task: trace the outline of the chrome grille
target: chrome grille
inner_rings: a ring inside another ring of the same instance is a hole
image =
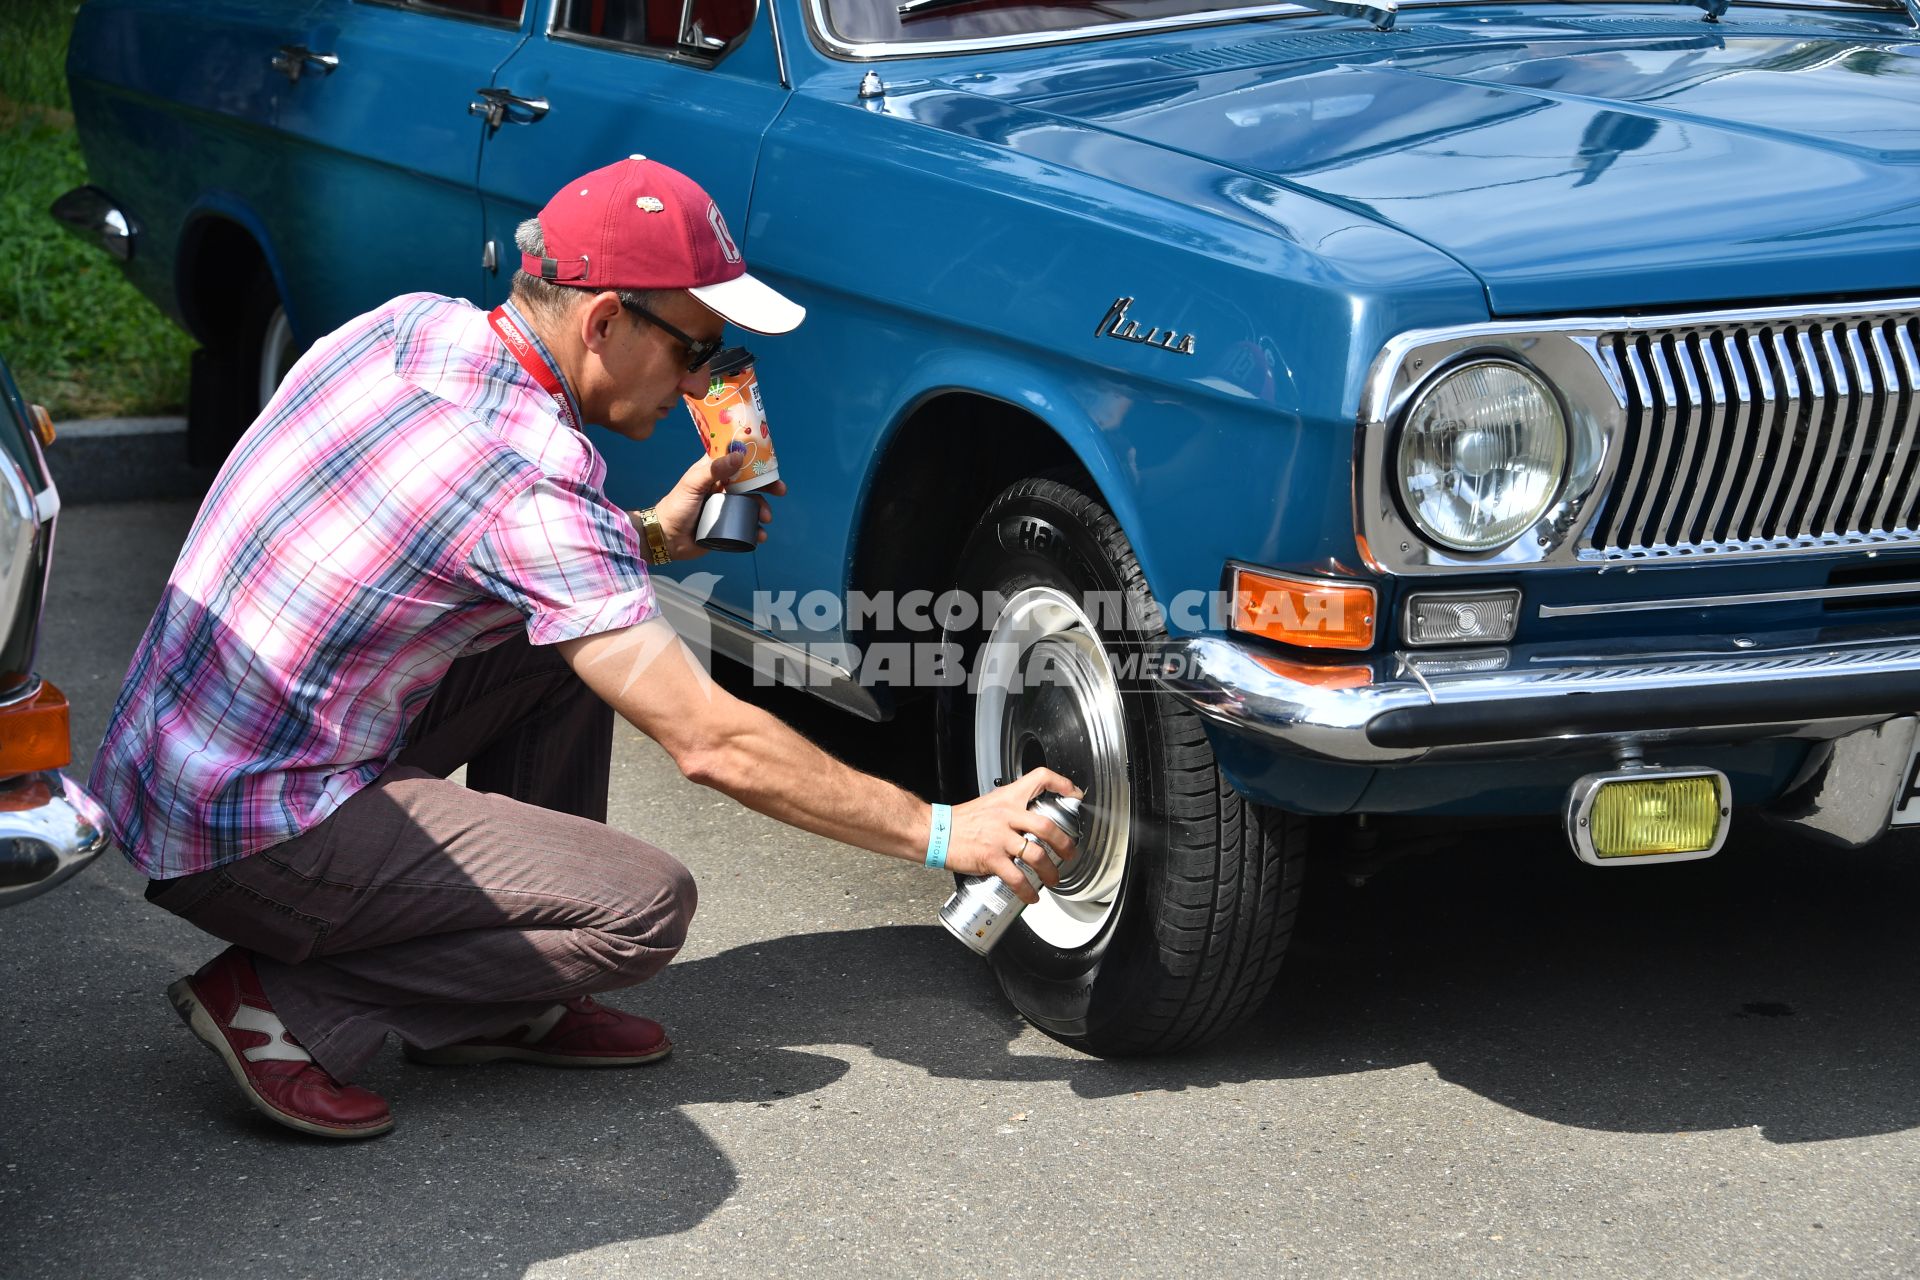
[[[1605,502],[1584,545],[1587,553],[1618,559],[1730,550],[1788,549],[1839,542],[1920,540],[1920,313],[1817,319],[1722,320],[1710,326],[1618,333],[1602,338],[1596,352],[1624,393],[1627,409]]]

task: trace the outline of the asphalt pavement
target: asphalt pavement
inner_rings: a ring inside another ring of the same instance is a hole
[[[781,827],[682,780],[662,752],[623,724],[614,750],[612,822],[676,853],[696,872],[702,897],[687,950],[663,975],[609,1001],[663,1020],[679,1047],[664,1064],[624,1071],[415,1067],[390,1050],[363,1082],[390,1098],[399,1127],[375,1142],[309,1140],[259,1118],[168,1007],[162,989],[219,945],[141,899],[142,882],[116,854],[56,892],[1,914],[0,1273],[8,1277],[663,1277],[720,1275],[949,1276],[1886,1276],[1920,1272],[1920,966],[1911,919],[1920,900],[1920,846],[1907,840],[1852,854],[1814,848],[1745,823],[1715,860],[1622,872],[1581,866],[1551,829],[1514,833],[1460,855],[1400,863],[1358,891],[1324,875],[1309,886],[1301,931],[1272,998],[1240,1033],[1175,1059],[1103,1063],[1025,1028],[978,963],[936,925],[944,877]],[[71,508],[63,518],[39,667],[71,697],[81,777],[193,509],[184,503]],[[844,755],[914,771],[925,758],[925,724],[871,727],[783,697],[775,704]]]

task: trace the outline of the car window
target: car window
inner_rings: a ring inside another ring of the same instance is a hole
[[[473,19],[504,26],[519,26],[527,0],[360,0],[360,2],[414,10],[459,18]]]
[[[571,35],[636,48],[698,53],[715,59],[745,36],[752,24],[756,7],[755,0],[557,0],[553,29],[556,34]]]

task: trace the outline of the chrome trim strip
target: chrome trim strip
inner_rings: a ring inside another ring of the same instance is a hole
[[[1836,462],[1851,443],[1856,431],[1848,429],[1850,422],[1857,425],[1858,390],[1851,380],[1830,327],[1824,327],[1808,337],[1803,345],[1811,351],[1820,377],[1819,394],[1808,410],[1818,417],[1820,426],[1817,467],[1805,499],[1802,525],[1806,536],[1828,536],[1840,530],[1827,528],[1829,498]]]
[[[1717,560],[1785,553],[1824,554],[1874,546],[1920,544],[1920,529],[1878,527],[1868,534],[1828,531],[1817,507],[1826,493],[1812,481],[1822,460],[1830,481],[1836,432],[1808,416],[1820,412],[1827,382],[1811,331],[1837,324],[1881,326],[1906,374],[1898,481],[1906,486],[1896,510],[1910,513],[1920,501],[1920,356],[1906,322],[1920,312],[1920,297],[1842,305],[1735,308],[1636,316],[1585,316],[1507,322],[1491,321],[1402,333],[1383,345],[1361,390],[1353,477],[1357,542],[1368,567],[1386,574],[1442,574],[1516,568],[1606,565],[1710,551]],[[1454,552],[1429,544],[1397,508],[1390,446],[1399,415],[1430,379],[1458,360],[1489,357],[1514,359],[1536,370],[1554,386],[1566,406],[1572,453],[1564,492],[1533,529],[1498,551],[1480,554]],[[1718,326],[1746,328],[1746,347],[1720,335],[1733,401],[1718,397],[1720,413],[1702,416],[1710,440],[1716,423],[1733,434],[1728,451],[1752,444],[1749,456],[1727,458],[1723,494],[1705,524],[1658,493],[1658,478],[1689,457],[1717,476],[1718,456],[1683,438],[1677,460],[1673,433],[1698,414],[1698,399],[1715,388],[1713,363],[1702,381],[1695,364],[1704,349],[1675,352],[1709,335],[1681,332]],[[1656,546],[1663,531],[1684,538],[1673,547]]]
[[[1843,355],[1858,407],[1852,438],[1856,445],[1842,469],[1829,505],[1828,520],[1834,533],[1856,527],[1853,522],[1866,494],[1864,472],[1869,458],[1873,459],[1876,474],[1884,465],[1883,451],[1885,443],[1883,387],[1876,381],[1857,327],[1844,330]]]
[[[1904,325],[1894,331],[1904,376],[1903,388],[1906,396],[1907,430],[1905,436],[1910,444],[1907,481],[1900,494],[1901,509],[1911,510],[1920,498],[1920,442],[1916,442],[1916,436],[1920,434],[1920,352],[1916,352],[1913,340]]]
[[[1587,749],[1637,737],[1631,730],[1500,743],[1479,742],[1418,746],[1380,745],[1368,735],[1372,722],[1392,712],[1432,706],[1491,709],[1581,693],[1636,694],[1647,706],[1706,685],[1798,689],[1834,678],[1920,674],[1920,644],[1871,648],[1796,648],[1729,657],[1714,652],[1629,661],[1616,658],[1560,659],[1560,665],[1519,666],[1500,671],[1421,675],[1418,679],[1388,679],[1339,689],[1304,683],[1262,664],[1253,649],[1210,635],[1170,642],[1160,652],[1158,683],[1203,716],[1296,753],[1340,762],[1370,764],[1453,758],[1514,758],[1515,753]],[[1787,719],[1749,724],[1658,730],[1646,736],[1664,741],[1691,737],[1714,743],[1778,737],[1831,738],[1908,712],[1890,704],[1883,713],[1839,713],[1819,720]]]
[[[1649,612],[1731,606],[1839,599],[1908,596],[1920,597],[1920,580],[1908,583],[1861,584],[1721,595],[1664,598],[1568,605],[1540,605],[1537,616],[1543,619],[1622,613]]]
[[[778,0],[766,5],[775,52],[777,73],[783,88],[791,89],[793,84],[787,53],[785,34],[780,21]],[[757,7],[761,0],[755,0]]]
[[[788,684],[874,722],[883,721],[887,716],[872,692],[857,681],[852,671],[806,649],[771,636],[718,608],[711,608],[678,582],[659,574],[651,579],[662,612],[688,646],[715,652],[751,669],[760,670],[757,658],[773,658],[772,670]],[[791,679],[796,670],[806,672],[803,683]]]
[[[1761,461],[1756,450],[1734,447],[1706,518],[1704,529],[1710,534],[1723,527],[1721,519],[1728,509],[1727,504],[1738,488],[1739,496],[1733,508],[1737,513],[1750,502]],[[1745,368],[1740,358],[1737,343],[1732,336],[1723,334],[1720,339],[1721,357],[1725,361],[1732,403],[1722,420],[1736,440],[1746,439],[1751,429],[1753,399]]]
[[[1706,421],[1695,466],[1705,483],[1696,486],[1681,515],[1678,527],[1686,538],[1693,539],[1706,498],[1711,491],[1724,491],[1724,469],[1722,454],[1728,410],[1725,384],[1713,354],[1711,338],[1697,342],[1697,350],[1688,349],[1689,360],[1697,360],[1701,372],[1702,398]]]
[[[1874,493],[1885,493],[1891,499],[1895,481],[1905,461],[1910,442],[1900,430],[1898,373],[1882,327],[1871,329],[1872,358],[1878,396],[1878,442],[1887,459],[1876,471],[1871,483],[1863,483],[1846,517],[1848,527],[1885,527],[1879,520],[1881,511],[1891,512],[1892,506],[1884,500],[1877,506],[1872,499]]]
[[[1670,336],[1649,345],[1649,355],[1656,381],[1656,390],[1662,407],[1662,426],[1659,451],[1652,471],[1644,478],[1642,497],[1647,506],[1641,512],[1639,543],[1647,541],[1649,532],[1659,541],[1665,541],[1666,514],[1653,515],[1657,499],[1655,479],[1669,474],[1669,464],[1679,465],[1672,453],[1676,444],[1684,444],[1691,421],[1692,405],[1698,401],[1692,396],[1683,405],[1680,394],[1680,380],[1676,377],[1667,350]],[[1692,389],[1697,397],[1697,386]]]

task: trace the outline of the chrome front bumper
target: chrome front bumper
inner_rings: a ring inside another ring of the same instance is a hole
[[[23,775],[0,782],[0,907],[13,905],[44,892],[79,872],[106,848],[109,840],[99,805],[83,789],[56,770]]]
[[[1375,665],[1372,674],[1341,686],[1301,680],[1285,663],[1266,664],[1255,650],[1214,636],[1170,643],[1155,673],[1161,685],[1216,722],[1271,741],[1276,748],[1320,759],[1359,764],[1527,756],[1601,749],[1611,742],[1734,742],[1774,736],[1832,740],[1920,708],[1920,640],[1736,651],[1700,650],[1659,654],[1588,656],[1511,654],[1505,669],[1449,674],[1424,673],[1402,660]]]

